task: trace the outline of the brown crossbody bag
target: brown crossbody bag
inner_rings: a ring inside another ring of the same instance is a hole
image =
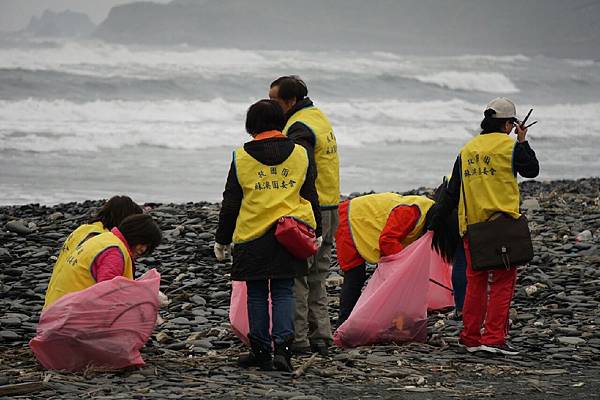
[[[474,271],[500,269],[507,269],[511,267],[528,263],[533,257],[533,248],[527,218],[523,215],[516,219],[504,213],[499,213],[499,217],[483,222],[467,225],[467,234],[471,256],[471,266]],[[466,201],[463,202],[466,216]],[[463,186],[463,200],[465,198]]]

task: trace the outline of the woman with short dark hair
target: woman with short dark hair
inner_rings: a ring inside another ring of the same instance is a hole
[[[248,298],[249,338],[251,353],[240,356],[239,363],[243,367],[257,366],[264,370],[275,370],[292,371],[290,346],[294,338],[294,303],[293,292],[294,278],[307,274],[307,262],[294,257],[276,240],[275,233],[277,222],[281,217],[292,217],[315,229],[317,237],[321,235],[320,212],[313,171],[310,166],[306,150],[283,135],[284,115],[278,103],[272,100],[261,100],[249,107],[246,118],[246,130],[254,139],[235,151],[225,187],[214,249],[218,260],[224,260],[233,241],[233,264],[231,274],[233,280],[246,282]],[[269,294],[272,302],[272,317],[269,319]],[[269,328],[272,324],[272,336]]]

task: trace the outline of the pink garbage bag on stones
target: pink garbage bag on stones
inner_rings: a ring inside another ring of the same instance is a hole
[[[247,303],[247,287],[245,281],[232,281],[232,291],[231,295],[229,316],[231,328],[235,335],[245,344],[249,346],[248,334],[249,332],[249,325]],[[271,313],[271,301],[269,296],[269,309]]]
[[[96,367],[116,369],[144,365],[140,350],[148,340],[155,326],[159,307],[158,293],[160,284],[160,274],[153,268],[136,281],[121,277],[98,283],[87,289],[65,295],[42,312],[37,329],[37,335],[28,343],[39,362],[47,369],[74,371],[81,371],[88,367]]]
[[[416,341],[424,342],[427,337],[427,310],[447,307],[453,305],[451,278],[451,268],[431,247],[432,234],[428,233],[397,254],[382,258],[348,319],[334,333],[334,344],[339,347],[353,347],[381,343],[394,343]],[[432,276],[437,283],[430,282]]]

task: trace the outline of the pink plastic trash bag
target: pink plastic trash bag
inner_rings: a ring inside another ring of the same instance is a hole
[[[235,335],[245,344],[249,346],[248,334],[249,332],[249,325],[247,305],[247,287],[245,281],[232,281],[232,291],[231,295],[229,316],[231,328]],[[271,301],[269,296],[269,304],[270,316],[271,314]]]
[[[421,341],[425,341],[427,336],[427,317],[428,303],[430,309],[453,305],[451,286],[451,269],[431,247],[432,234],[428,233],[397,254],[382,258],[348,319],[338,328],[334,335],[334,344],[339,347],[353,347],[379,343]],[[437,281],[448,288],[444,288],[430,281],[431,270]]]
[[[41,313],[36,336],[28,343],[39,362],[47,369],[74,371],[80,371],[90,366],[117,369],[132,366],[145,365],[139,351],[147,341],[155,326],[159,305],[158,294],[160,283],[160,274],[153,268],[136,281],[121,277],[98,283],[87,289],[65,295]]]

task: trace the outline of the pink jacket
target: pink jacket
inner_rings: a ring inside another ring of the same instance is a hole
[[[96,282],[100,282],[113,279],[115,277],[123,275],[124,269],[124,257],[120,249],[116,247],[113,247],[106,250],[95,259],[91,267],[91,273]],[[132,256],[132,252],[126,240],[120,231],[115,227],[110,231],[114,234],[121,240],[127,249],[131,258]]]

